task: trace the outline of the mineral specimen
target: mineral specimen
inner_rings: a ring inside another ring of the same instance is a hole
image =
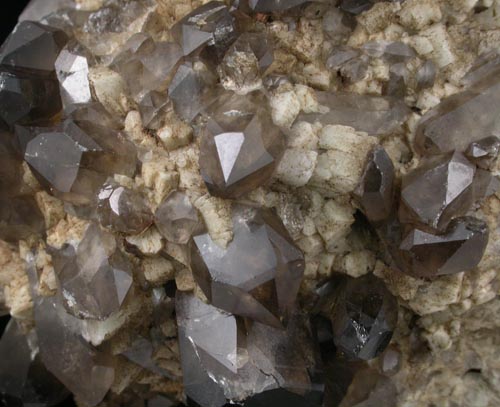
[[[230,94],[223,94],[208,110],[209,118],[201,133],[201,141],[200,168],[201,174],[211,194],[226,198],[237,198],[263,184],[270,179],[284,148],[284,137],[279,128],[273,124],[270,114],[259,106],[259,98],[244,97]]]
[[[191,266],[196,280],[211,304],[228,312],[247,317],[278,328],[291,315],[304,271],[304,258],[299,248],[295,245],[278,217],[271,212],[242,205],[234,205],[232,217],[234,238],[225,249],[218,246],[206,232],[194,235],[191,242]]]
[[[490,136],[483,139],[471,143],[465,152],[465,154],[469,160],[479,166],[479,167],[487,169],[493,162],[497,157],[499,153],[500,147],[500,139],[495,136]]]

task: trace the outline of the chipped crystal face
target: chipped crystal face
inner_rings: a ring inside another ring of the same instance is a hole
[[[136,156],[135,147],[121,135],[113,130],[85,121],[77,123],[69,120],[55,128],[40,128],[18,127],[16,131],[21,145],[25,145],[24,159],[30,165],[40,182],[60,198],[76,204],[86,204],[94,200],[98,190],[105,180],[107,175],[118,174],[133,176],[136,170]]]
[[[202,406],[223,407],[229,399],[234,402],[242,401],[266,390],[282,388],[304,395],[312,390],[312,383],[308,372],[313,370],[314,364],[311,345],[303,319],[299,316],[293,319],[285,331],[255,322],[245,326],[244,321],[211,305],[207,305],[191,294],[177,292],[176,301],[176,312],[179,329],[179,343],[186,395]]]
[[[0,340],[0,357],[2,361],[0,368],[0,399],[5,406],[49,406],[57,404],[67,397],[68,392],[65,388],[45,367],[40,358],[36,343],[36,334],[32,330],[26,333],[15,319],[11,319],[8,324]]]
[[[177,43],[181,46],[183,54],[186,56],[191,54],[203,46],[205,53],[213,58],[217,61],[222,58],[226,50],[237,37],[237,33],[235,25],[235,20],[224,3],[219,1],[212,1],[200,7],[199,7],[176,23],[172,28],[172,35]]]
[[[405,236],[400,245],[400,249],[407,266],[406,271],[415,276],[428,278],[440,275],[452,274],[472,269],[478,265],[484,253],[488,240],[489,233],[487,224],[483,221],[472,217],[464,217],[453,220],[444,234],[433,234],[417,228],[413,229]]]
[[[226,198],[236,198],[266,183],[271,177],[284,149],[284,138],[279,128],[274,124],[268,112],[259,108],[256,102],[247,97],[225,94],[209,108],[209,120],[201,131],[200,158],[200,172],[211,194]]]
[[[382,147],[377,147],[369,154],[367,163],[359,185],[355,192],[364,213],[368,220],[374,223],[381,222],[388,218],[393,210],[394,200],[394,177],[395,179],[394,167],[390,158]]]
[[[419,124],[415,141],[415,147],[421,154],[440,154],[452,151],[465,151],[469,146],[471,142],[477,142],[491,136],[500,134],[500,124],[496,108],[500,102],[500,76],[497,68],[477,82],[461,93],[456,94],[444,100],[438,105],[426,113],[422,118]]]
[[[79,318],[86,318],[103,320],[119,310],[132,288],[133,282],[133,267],[129,260],[119,249],[114,235],[101,229],[97,224],[91,224],[88,228],[76,251],[71,245],[67,245],[60,250],[53,250],[54,266],[60,287],[64,305],[69,312]]]
[[[386,348],[390,341],[397,322],[398,314],[398,306],[396,300],[381,281],[371,275],[366,275],[355,279],[350,278],[345,280],[337,287],[335,300],[332,310],[333,338],[338,349],[348,357],[366,360],[374,359]]]
[[[249,318],[279,328],[292,311],[301,282],[304,270],[304,258],[302,252],[294,243],[278,217],[273,212],[242,205],[234,205],[232,218],[234,238],[225,249],[213,241],[208,233],[194,234],[191,243],[191,266],[195,279],[211,303],[215,306],[229,312]]]
[[[178,191],[173,191],[162,202],[155,213],[155,224],[159,231],[169,242],[181,244],[187,244],[200,223],[198,212],[191,203],[190,199],[185,193]]]
[[[472,204],[473,196],[473,183],[476,169],[474,165],[467,160],[463,154],[457,152],[427,159],[416,169],[404,177],[402,182],[401,193],[400,220],[404,222],[415,223],[425,225],[435,229],[444,230],[452,218],[465,214]]]
[[[138,234],[142,232],[153,223],[153,215],[145,200],[138,192],[122,186],[109,179],[103,186],[98,194],[98,199],[97,208],[99,220],[102,226],[107,227],[117,232],[132,234]]]
[[[95,63],[95,59],[88,49],[75,41],[71,41],[61,52],[55,62],[55,68],[60,87],[62,101],[65,108],[74,104],[81,104],[90,103],[92,100],[91,88],[88,76],[89,72],[89,67]]]

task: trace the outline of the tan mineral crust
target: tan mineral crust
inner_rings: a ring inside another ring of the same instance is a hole
[[[480,54],[500,51],[500,0],[416,0],[376,2],[372,8],[354,17],[358,24],[345,45],[358,49],[373,41],[401,42],[412,47],[416,55],[405,62],[408,73],[405,101],[415,107],[393,131],[377,134],[349,123],[334,124],[308,120],[308,116],[328,112],[315,91],[350,92],[361,95],[380,96],[390,75],[388,65],[379,60],[368,62],[363,77],[352,83],[325,66],[326,57],[339,43],[327,22],[330,1],[309,4],[295,24],[277,20],[261,26],[273,40],[277,51],[268,72],[293,78],[267,90],[272,121],[284,131],[286,148],[270,182],[240,196],[241,201],[275,210],[294,242],[304,253],[305,271],[298,298],[307,302],[319,283],[338,273],[356,278],[371,274],[381,279],[398,301],[399,317],[392,341],[401,351],[401,368],[391,379],[397,389],[397,407],[494,407],[500,404],[500,194],[493,194],[481,200],[467,214],[487,222],[491,234],[483,259],[474,270],[424,280],[390,268],[373,233],[359,233],[357,212],[359,205],[351,195],[360,182],[369,152],[378,144],[383,145],[394,164],[397,182],[421,163],[422,155],[413,146],[420,118],[445,98],[464,90],[463,78]],[[182,190],[199,213],[210,237],[223,251],[233,242],[232,201],[209,194],[199,169],[200,141],[189,124],[171,110],[164,113],[161,126],[155,130],[144,129],[137,101],[128,95],[126,80],[107,65],[107,59],[138,31],[170,39],[166,29],[206,1],[160,0],[150,1],[143,15],[134,16],[126,31],[105,34],[102,40],[81,31],[79,40],[102,60],[90,69],[89,78],[93,96],[111,113],[124,118],[126,138],[138,148],[142,164],[135,178],[117,174],[114,181],[141,194],[153,214],[172,190]],[[107,319],[81,322],[85,338],[95,346],[101,345],[119,357],[110,393],[98,407],[111,407],[127,401],[127,388],[148,383],[152,390],[182,398],[182,385],[175,317],[167,314],[160,328],[169,339],[152,356],[159,366],[169,372],[169,378],[123,356],[135,333],[147,333],[154,293],[140,290],[175,282],[177,289],[207,300],[190,271],[185,247],[166,240],[154,225],[139,234],[122,234],[118,246],[135,269],[133,288],[135,295]],[[65,203],[41,189],[30,174],[25,174],[45,222],[46,238],[27,237],[17,244],[0,240],[0,311],[7,310],[14,318],[29,323],[33,318],[33,303],[25,267],[32,251],[37,252],[35,263],[39,278],[39,296],[50,298],[58,288],[52,258],[46,246],[61,248],[66,244],[78,245],[90,224],[68,211]],[[436,78],[431,87],[418,88],[416,76],[418,70],[427,59],[436,65]],[[76,0],[81,10],[99,10],[105,0]],[[493,173],[500,174],[498,162],[493,164]],[[371,403],[346,405],[383,406]]]

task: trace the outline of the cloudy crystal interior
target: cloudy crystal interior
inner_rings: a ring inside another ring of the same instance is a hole
[[[0,407],[353,407],[500,406],[499,365],[500,161],[500,1],[388,0],[31,0],[0,49]]]

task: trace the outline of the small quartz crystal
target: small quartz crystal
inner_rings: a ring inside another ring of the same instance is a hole
[[[179,191],[172,191],[163,201],[158,208],[155,214],[155,224],[159,231],[169,242],[183,244],[187,243],[198,226],[200,221],[197,211],[191,203],[190,199],[186,194]]]
[[[259,99],[254,100],[250,97],[239,96],[234,94],[223,94],[209,109],[209,120],[201,131],[200,160],[200,166],[201,174],[211,194],[226,198],[236,198],[260,186],[270,179],[284,148],[284,136],[278,127],[273,124],[270,114],[259,106]]]
[[[433,234],[416,228],[411,230],[404,238],[399,247],[405,263],[405,270],[412,275],[419,277],[431,278],[437,275],[447,275],[469,270],[477,266],[483,255],[488,241],[488,226],[484,221],[471,217],[464,217],[453,220],[444,234]]]
[[[166,114],[172,110],[172,104],[165,92],[151,91],[146,93],[138,103],[139,110],[141,115],[143,126],[149,129],[157,130],[162,127]]]
[[[380,222],[388,218],[393,210],[394,200],[394,177],[395,179],[394,167],[390,158],[382,147],[376,147],[369,155],[359,186],[354,192],[359,201],[363,211],[368,220],[374,223]]]
[[[130,234],[138,234],[142,232],[153,223],[153,215],[147,204],[138,192],[122,186],[112,181],[108,180],[99,191],[97,207],[98,215],[101,225],[118,232]]]
[[[61,289],[64,304],[68,311],[77,317],[103,320],[119,310],[132,288],[133,280],[133,267],[127,257],[118,249],[115,236],[103,230],[97,224],[91,224],[88,228],[76,251],[70,244],[59,250],[52,250],[54,261],[54,266]]]
[[[437,229],[444,229],[452,218],[465,214],[473,202],[473,182],[476,169],[474,165],[467,160],[463,154],[457,152],[426,159],[418,168],[403,177],[401,192],[400,221],[411,222],[428,226]]]
[[[340,283],[336,290],[336,295],[332,309],[333,336],[335,344],[347,357],[368,360],[376,357],[386,348],[390,341],[397,322],[398,314],[398,309],[396,300],[381,281],[371,275],[366,275],[357,279],[350,278]]]
[[[304,258],[302,252],[294,243],[278,217],[273,212],[242,205],[234,205],[233,210],[233,239],[225,249],[217,245],[207,232],[194,235],[191,244],[191,266],[195,279],[209,300],[213,305],[229,312],[251,318],[262,323],[278,327],[285,321],[293,309],[304,271]]]
[[[465,154],[469,160],[480,167],[484,169],[488,169],[490,165],[494,162],[498,155],[500,150],[500,139],[495,136],[490,136],[483,139],[471,143],[465,152]]]

